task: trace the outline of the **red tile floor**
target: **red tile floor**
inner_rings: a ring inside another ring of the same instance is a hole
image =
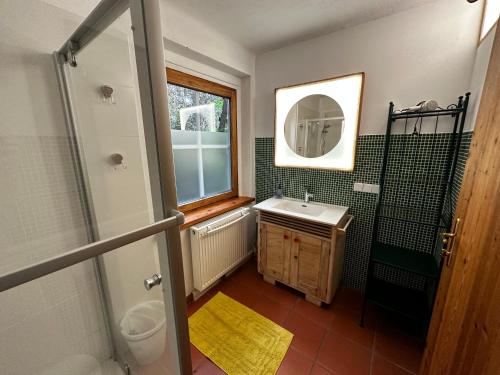
[[[361,295],[358,291],[347,289],[339,289],[331,306],[318,307],[304,300],[304,295],[282,285],[274,286],[263,281],[257,270],[255,261],[251,260],[198,300],[188,305],[188,315],[192,314],[218,291],[222,292],[287,329],[294,334],[294,338],[277,374],[350,375],[404,375],[417,373],[422,353],[422,344],[418,339],[410,335],[404,323],[371,306],[367,313],[365,328],[358,326],[362,301]],[[193,371],[196,375],[207,374],[225,374],[191,344]]]

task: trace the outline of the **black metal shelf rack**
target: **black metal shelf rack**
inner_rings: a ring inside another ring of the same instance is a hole
[[[367,303],[371,303],[419,322],[426,333],[432,311],[435,295],[441,271],[441,248],[440,233],[450,230],[453,213],[452,191],[470,94],[458,97],[458,102],[445,109],[430,111],[407,112],[394,110],[394,103],[390,102],[385,140],[384,151],[380,180],[380,191],[376,207],[362,315],[360,324],[363,326]],[[414,284],[401,282],[387,277],[383,270],[388,268],[393,271],[400,272],[416,280]],[[452,131],[444,132],[439,121],[444,117],[451,118]]]

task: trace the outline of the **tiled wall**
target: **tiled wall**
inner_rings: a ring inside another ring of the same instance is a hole
[[[451,197],[452,199],[452,211],[454,212],[457,204],[458,198],[460,192],[460,188],[462,184],[462,180],[464,176],[466,162],[469,154],[469,150],[472,138],[472,132],[466,132],[463,136],[461,142],[459,150],[456,171],[456,177],[453,184]]]
[[[75,248],[87,243],[85,229],[68,141],[65,136],[0,136],[0,174],[2,181],[0,188],[0,274],[5,273]],[[44,369],[74,354],[87,354],[101,361],[110,356],[92,263],[87,261],[1,293],[0,298],[0,373],[15,375],[38,373]]]
[[[351,172],[308,170],[293,168],[278,168],[274,166],[274,138],[256,138],[255,143],[256,165],[256,198],[258,203],[272,196],[278,184],[282,183],[285,196],[303,199],[305,186],[315,195],[314,200],[320,202],[348,206],[355,218],[348,232],[346,248],[343,281],[344,285],[355,288],[363,288],[366,277],[374,216],[377,199],[377,194],[352,191],[354,182],[378,184],[383,155],[384,135],[365,135],[359,137],[357,143],[355,170]],[[443,151],[448,147],[451,137],[449,132],[435,135],[424,135],[418,151],[422,155],[436,155],[438,162],[433,165],[431,178],[437,178],[443,171],[446,155]],[[393,185],[389,197],[393,199],[420,201],[422,196],[435,196],[437,191],[426,191],[411,189],[402,182],[401,186]],[[456,199],[459,189],[472,133],[465,133],[460,151],[458,168],[452,196]],[[409,136],[395,135],[390,163],[401,163],[397,156],[401,154],[402,138],[406,136],[407,144],[404,155],[411,155],[411,147],[416,147],[415,141]],[[408,284],[418,284],[419,280],[393,270],[381,269],[380,272],[395,282]],[[403,162],[403,177],[406,176],[406,180],[414,176],[414,171],[410,169],[411,159],[407,156]],[[424,179],[428,160],[424,158],[418,171]],[[436,198],[423,202],[428,205],[435,204]],[[418,238],[426,238],[426,233],[418,233]],[[431,137],[437,137],[433,143]]]
[[[0,238],[0,245],[2,260],[0,264],[0,273],[4,273],[59,253],[63,250],[71,249],[85,243],[85,230],[77,186],[73,170],[72,161],[67,138],[63,136],[0,136],[0,173],[2,180],[0,187],[0,200],[2,208],[0,212],[0,220],[2,231]]]

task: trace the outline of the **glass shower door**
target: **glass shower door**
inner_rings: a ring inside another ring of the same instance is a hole
[[[167,121],[161,123],[162,110],[154,109],[154,105],[166,107],[161,29],[153,27],[159,26],[158,3],[133,0],[122,14],[96,35],[74,56],[70,46],[63,72],[76,142],[76,158],[79,163],[89,229],[94,240],[116,236],[167,218],[176,207],[175,187]],[[139,370],[159,361],[156,372],[165,370],[172,374],[181,370],[180,357],[188,352],[186,327],[185,300],[179,233],[178,227],[167,231],[167,236],[160,234],[132,243],[122,249],[100,257],[98,266],[105,294],[106,309],[117,356],[123,363]],[[158,329],[158,321],[140,318],[145,311],[152,315],[156,314],[152,306],[159,301],[165,302],[167,330]],[[148,280],[154,283],[161,281],[164,288],[143,284]],[[154,80],[161,89],[155,92],[151,85]],[[156,53],[153,43],[160,40]],[[165,351],[157,347],[165,344]],[[140,341],[135,340],[139,337],[147,337]]]
[[[7,330],[19,351],[25,350],[27,342],[13,336],[27,333],[16,328],[21,320],[11,318],[19,306],[19,296],[24,297],[21,305],[39,306],[33,298],[39,298],[53,307],[67,302],[66,293],[74,299],[74,314],[65,308],[60,315],[66,326],[78,325],[88,347],[101,354],[92,357],[100,361],[111,356],[124,371],[134,374],[168,374],[191,373],[182,259],[179,232],[182,216],[177,209],[166,95],[163,50],[158,0],[103,0],[55,55],[56,68],[68,136],[61,139],[57,149],[41,150],[46,159],[35,161],[39,167],[36,172],[44,177],[41,184],[59,192],[50,196],[51,201],[43,215],[60,215],[54,219],[60,229],[77,227],[79,237],[72,242],[66,240],[67,251],[38,253],[40,239],[24,244],[36,255],[20,260],[15,247],[11,250],[12,264],[19,268],[0,267],[0,321],[13,322],[13,329]],[[56,330],[46,344],[54,343],[50,359],[44,358],[50,347],[43,347],[44,339],[33,332],[33,350],[25,352],[40,356],[29,368],[20,363],[4,368],[13,373],[82,374],[89,368],[80,356],[73,356],[81,350],[68,347],[68,335],[47,310],[46,320]],[[95,278],[90,284],[90,298],[81,299],[79,281]],[[14,348],[0,355],[0,373],[3,367],[2,360],[20,360]],[[52,209],[76,198],[71,204],[72,216]],[[27,187],[27,194],[41,187],[34,184]],[[60,185],[50,179],[64,174]],[[72,367],[75,361],[80,363],[78,372]],[[17,194],[13,185],[8,194]],[[56,164],[65,170],[52,170]],[[52,167],[50,158],[67,160],[54,160]]]

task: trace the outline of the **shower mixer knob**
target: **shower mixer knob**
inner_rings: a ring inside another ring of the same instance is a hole
[[[161,274],[156,273],[151,276],[151,277],[144,280],[144,286],[147,291],[151,290],[153,287],[161,284],[162,278]]]

